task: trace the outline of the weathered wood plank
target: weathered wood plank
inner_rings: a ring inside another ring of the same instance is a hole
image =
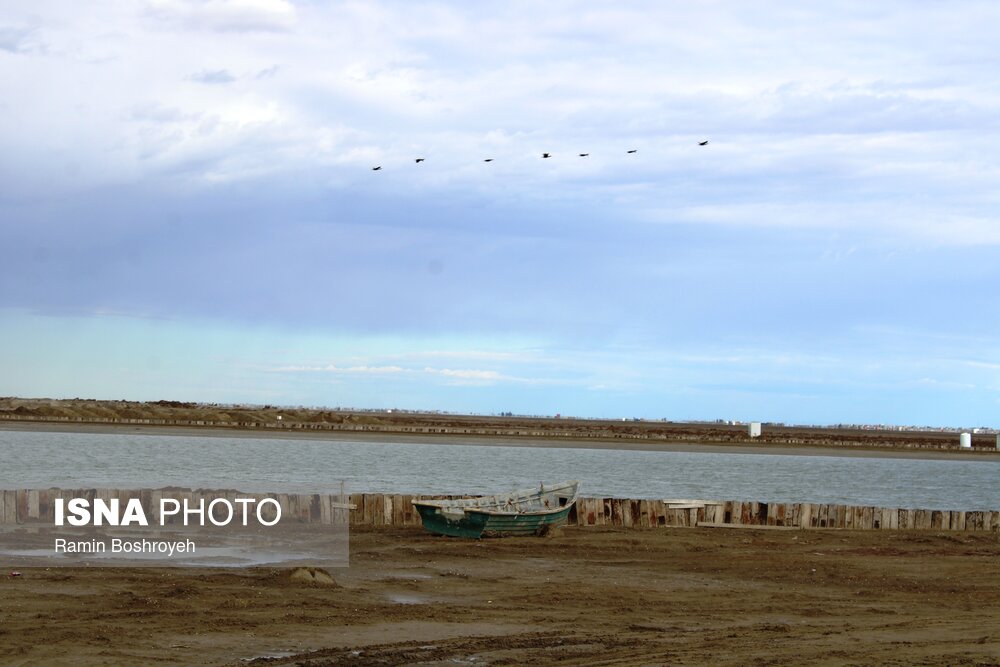
[[[622,526],[624,522],[622,503],[621,499],[610,499],[611,511],[610,524],[613,526]]]
[[[322,523],[323,511],[323,505],[329,506],[329,496],[325,494],[311,494],[308,496],[309,502],[309,521],[315,523]]]
[[[584,498],[584,507],[586,511],[585,516],[585,525],[592,526],[598,525],[598,516],[600,508],[599,509],[598,499],[594,498]]]
[[[394,494],[392,502],[393,508],[391,516],[391,525],[396,526],[401,526],[405,524],[405,512],[404,499],[402,494]]]
[[[639,511],[640,515],[638,525],[644,528],[648,528],[652,526],[650,519],[650,503],[648,499],[639,499]]]
[[[380,494],[381,500],[381,525],[386,526],[390,526],[394,525],[394,517],[398,510],[395,494]]]
[[[723,502],[722,509],[723,507],[723,515],[720,521],[720,523],[730,524],[733,523],[733,517],[734,509],[732,500],[728,500]]]
[[[799,517],[798,526],[802,528],[810,528],[812,525],[812,511],[813,507],[811,503],[799,503]]]
[[[665,506],[664,501],[655,498],[651,503],[651,519],[655,527],[662,527],[666,525]]]
[[[365,526],[374,526],[375,506],[377,498],[374,494],[365,493],[367,494],[363,494],[363,520]]]
[[[293,515],[289,494],[285,493],[279,493],[277,499],[281,508],[282,518]]]
[[[28,518],[28,494],[26,489],[20,489],[15,492],[17,506],[17,523],[24,523]]]
[[[15,490],[3,490],[4,500],[4,523],[8,525],[17,525],[17,495]]]
[[[622,523],[623,527],[633,527],[635,524],[635,514],[633,508],[633,501],[630,499],[623,499],[621,511],[622,513]]]
[[[26,514],[27,518],[38,520],[40,517],[40,506],[39,491],[35,489],[27,490],[27,510]]]
[[[422,522],[420,518],[419,513],[413,505],[412,502],[415,496],[409,494],[404,496],[406,504],[405,506],[404,513],[407,525],[420,525]]]
[[[323,525],[331,525],[333,521],[332,507],[333,497],[329,495],[322,495],[320,505],[320,515],[319,522]]]
[[[776,503],[773,508],[774,520],[773,525],[778,526],[785,526],[788,512],[788,505],[785,503]]]
[[[350,496],[350,502],[356,507],[351,512],[349,521],[351,525],[358,525],[364,523],[364,494],[358,493],[352,493]]]
[[[786,515],[786,525],[789,526],[800,527],[800,519],[801,503],[792,503],[788,505],[788,509]]]

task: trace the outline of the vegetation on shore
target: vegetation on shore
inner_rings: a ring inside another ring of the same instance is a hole
[[[760,437],[750,438],[746,425],[730,423],[688,423],[657,420],[611,420],[501,415],[463,415],[435,412],[417,412],[394,410],[369,410],[215,404],[163,400],[143,402],[121,400],[20,398],[0,396],[0,420],[108,423],[133,423],[139,421],[176,426],[215,426],[246,429],[361,430],[373,432],[576,439],[595,439],[775,446],[860,447],[926,449],[959,449],[958,437],[954,431],[915,430],[881,430],[846,427],[789,426],[766,424]],[[975,434],[972,441],[974,451],[996,451],[996,436],[992,434]]]

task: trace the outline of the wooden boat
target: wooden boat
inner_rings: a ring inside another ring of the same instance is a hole
[[[536,487],[498,495],[447,500],[416,500],[412,501],[420,515],[425,529],[433,533],[452,536],[480,538],[519,535],[539,535],[551,528],[564,523],[577,498],[579,481],[570,481],[561,483]]]

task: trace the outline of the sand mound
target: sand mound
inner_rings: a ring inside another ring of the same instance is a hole
[[[336,586],[336,583],[330,574],[323,569],[310,567],[300,567],[292,571],[288,577],[293,581],[328,586]]]

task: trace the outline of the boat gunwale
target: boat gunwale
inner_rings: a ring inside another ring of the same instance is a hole
[[[471,508],[465,509],[465,513],[470,514],[483,514],[491,516],[542,516],[559,512],[571,508],[576,501],[576,497],[565,505],[555,508],[542,510],[526,511],[485,510],[480,508]]]
[[[465,513],[474,513],[495,516],[542,516],[555,513],[572,507],[579,497],[579,480],[573,480],[555,484],[548,488],[541,484],[541,490],[525,489],[515,491],[510,494],[495,494],[491,496],[474,496],[452,499],[415,499],[411,500],[412,505],[440,509],[460,509]],[[566,504],[555,508],[524,510],[512,510],[472,505],[454,505],[455,501],[478,500],[485,498],[496,498],[496,505],[500,505],[500,498],[512,498],[523,492],[530,492],[525,494],[539,497],[565,489],[569,488],[573,491]]]

